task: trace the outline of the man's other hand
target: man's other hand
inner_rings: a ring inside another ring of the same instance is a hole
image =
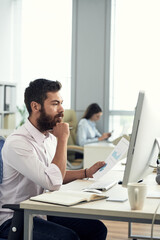
[[[100,161],[94,164],[94,165],[87,169],[86,168],[86,172],[87,178],[92,178],[94,173],[96,173],[99,169],[105,165],[105,162],[104,161]]]

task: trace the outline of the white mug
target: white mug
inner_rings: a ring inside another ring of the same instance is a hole
[[[143,207],[144,203],[147,193],[147,185],[143,183],[129,183],[127,186],[128,192],[128,196],[130,204],[132,210],[141,210]]]

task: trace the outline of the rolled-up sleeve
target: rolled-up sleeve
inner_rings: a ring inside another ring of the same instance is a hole
[[[45,169],[45,172],[47,176],[48,180],[47,183],[48,181],[48,185],[47,189],[52,190],[58,190],[62,184],[63,182],[63,180],[61,172],[57,165],[56,165],[52,163],[53,164],[49,164],[51,165]]]

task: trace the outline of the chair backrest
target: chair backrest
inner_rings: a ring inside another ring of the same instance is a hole
[[[66,109],[64,112],[64,117],[63,121],[69,123],[70,131],[70,136],[68,140],[68,145],[76,145],[76,140],[77,124],[78,124],[76,114],[74,110],[72,109]]]
[[[2,148],[4,144],[5,139],[1,136],[0,137],[0,185],[2,183],[3,175],[3,164],[1,152]],[[7,239],[1,238],[0,239],[1,240],[5,240]]]
[[[5,141],[5,137],[4,139],[1,135],[0,138],[0,185],[2,183],[3,175],[3,164],[1,151],[3,147]]]
[[[8,204],[4,205],[3,204],[2,208],[9,208],[15,211],[13,216],[11,225],[8,237],[7,239],[0,238],[0,240],[18,240],[16,239],[22,240],[23,238],[23,226],[24,212],[22,208],[21,210],[18,204]],[[1,151],[3,147],[5,140],[5,138],[1,136],[0,137],[0,184],[2,183],[3,175],[3,164]]]

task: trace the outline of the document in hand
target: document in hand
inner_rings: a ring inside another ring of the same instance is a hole
[[[129,141],[123,137],[115,147],[113,151],[110,154],[105,161],[106,164],[102,167],[94,174],[93,173],[93,178],[96,180],[100,178],[113,168],[124,155],[128,150],[129,145]]]
[[[38,201],[42,202],[55,204],[67,206],[71,206],[79,203],[93,201],[107,198],[105,195],[101,194],[93,193],[78,191],[67,190],[65,191],[57,191],[44,193],[40,195],[36,196],[30,198],[30,200]]]

